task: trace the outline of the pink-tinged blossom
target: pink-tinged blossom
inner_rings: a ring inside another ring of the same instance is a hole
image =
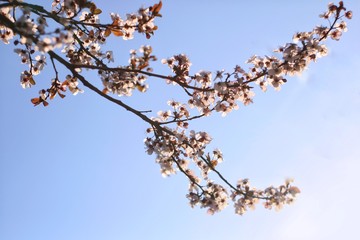
[[[77,78],[70,76],[72,75],[68,75],[66,76],[66,80],[64,84],[64,86],[65,84],[73,95],[77,95],[79,93],[83,93],[83,90],[78,87],[79,82],[78,82]]]
[[[159,118],[160,116],[161,121],[166,121],[171,115],[171,111],[169,110],[167,111],[159,111],[158,113]]]
[[[26,89],[24,88],[29,88],[33,85],[35,84],[32,83],[33,79],[32,81],[32,76],[29,72],[25,71],[21,73],[20,79],[20,83],[22,87],[22,88]]]
[[[53,50],[53,46],[52,42],[50,38],[44,38],[44,39],[39,41],[36,45],[35,49],[38,51],[46,53],[47,52],[51,50]]]
[[[39,74],[43,69],[46,63],[46,59],[45,55],[39,55],[35,57],[35,64],[33,66],[32,70],[32,74],[35,75]]]
[[[352,11],[348,11],[345,13],[345,17],[348,19],[352,19],[353,14]]]
[[[106,51],[105,56],[109,63],[112,62],[114,62],[113,51]]]
[[[348,28],[347,30],[347,25],[345,21],[341,21],[340,23],[335,26],[335,27],[339,29],[343,32],[347,32]]]
[[[333,30],[330,34],[331,38],[334,40],[338,41],[342,35],[342,31],[337,29]]]

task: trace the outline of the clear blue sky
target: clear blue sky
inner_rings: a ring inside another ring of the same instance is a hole
[[[10,45],[0,44],[0,69],[2,86],[0,90],[0,240],[57,240],[180,239],[217,239],[322,240],[357,239],[358,235],[360,164],[360,81],[357,73],[360,68],[360,40],[359,1],[344,1],[348,8],[354,10],[354,19],[348,22],[348,31],[340,42],[329,42],[330,55],[312,66],[300,77],[294,77],[278,92],[271,90],[265,93],[257,92],[254,104],[244,107],[224,118],[216,115],[192,124],[195,129],[208,131],[213,137],[213,146],[223,150],[225,161],[218,167],[231,182],[247,177],[258,187],[281,184],[286,177],[293,177],[302,191],[296,202],[279,212],[264,210],[261,206],[241,217],[234,214],[232,205],[219,214],[210,217],[203,209],[190,209],[186,199],[187,180],[180,174],[166,179],[162,178],[152,156],[146,154],[143,146],[146,124],[113,104],[102,99],[85,88],[85,93],[77,96],[68,95],[65,99],[52,101],[47,108],[33,106],[29,100],[37,94],[39,85],[45,87],[53,76],[50,70],[37,77],[38,87],[26,90],[22,89],[19,82],[20,72],[25,69]],[[318,0],[286,1],[229,1],[184,0],[180,1],[164,1],[162,12],[163,18],[158,20],[159,29],[150,41],[141,36],[136,36],[136,40],[125,42],[119,39],[109,42],[107,48],[116,50],[115,61],[121,64],[126,63],[129,49],[145,44],[151,44],[159,59],[186,52],[192,61],[192,71],[230,69],[237,64],[242,64],[253,54],[261,55],[270,54],[272,49],[290,41],[295,31],[307,31],[323,21],[317,16],[326,9],[327,2]],[[150,90],[145,96],[139,94],[123,100],[142,109],[164,110],[168,98],[183,99],[182,93],[174,90],[164,91],[168,88],[155,79],[149,80]],[[104,17],[110,12],[126,13],[135,11],[141,4],[149,5],[155,2],[142,0],[130,1],[98,1],[98,7],[102,8]],[[156,69],[165,74],[167,69],[155,64]],[[49,1],[45,1],[45,5],[51,7]],[[91,81],[97,82],[96,74]]]

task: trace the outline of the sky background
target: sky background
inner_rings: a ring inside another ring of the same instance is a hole
[[[153,157],[146,155],[143,144],[147,125],[131,114],[84,88],[85,93],[51,101],[47,108],[33,106],[29,100],[36,96],[40,87],[47,87],[54,74],[50,70],[38,75],[36,87],[25,90],[20,87],[19,75],[27,67],[21,64],[11,45],[0,44],[0,69],[2,86],[0,90],[0,240],[66,240],[173,239],[217,239],[320,240],[357,239],[359,223],[360,141],[360,81],[357,73],[360,68],[360,39],[359,1],[345,1],[345,5],[355,13],[348,25],[349,30],[339,42],[329,41],[330,54],[311,66],[302,76],[292,78],[279,92],[269,89],[266,93],[256,92],[254,104],[243,107],[224,118],[216,114],[191,124],[192,128],[209,132],[213,139],[212,146],[221,148],[226,160],[218,168],[232,183],[241,178],[249,178],[253,185],[260,188],[282,184],[285,178],[292,177],[302,192],[295,203],[278,212],[265,210],[260,206],[242,216],[235,215],[232,206],[213,216],[207,215],[205,210],[189,208],[186,197],[187,181],[180,173],[164,180]],[[109,41],[105,48],[115,50],[115,62],[121,65],[126,64],[129,50],[145,44],[152,45],[156,56],[160,59],[186,52],[193,63],[191,71],[225,69],[231,71],[236,64],[246,67],[244,63],[251,55],[270,55],[272,50],[290,41],[294,32],[311,30],[315,25],[326,24],[317,16],[326,10],[327,1],[318,0],[286,1],[229,1],[184,0],[180,1],[163,1],[162,17],[157,21],[159,29],[150,41],[139,35],[132,41],[125,42],[118,38]],[[155,79],[149,79],[149,92],[121,99],[141,110],[164,110],[168,99],[182,100],[185,96],[174,87],[169,87]],[[109,19],[107,13],[118,12],[123,16],[128,12],[135,12],[140,5],[152,5],[153,1],[138,0],[98,1],[104,18]],[[155,69],[164,74],[169,74],[164,66],[156,63]],[[50,8],[50,1],[35,1]],[[97,82],[96,74],[90,81]]]

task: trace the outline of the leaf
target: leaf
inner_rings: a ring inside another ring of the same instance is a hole
[[[105,87],[102,91],[102,93],[107,94],[108,94],[109,90],[106,88]]]
[[[158,14],[162,7],[162,1],[159,1],[159,3],[154,5],[151,10],[154,16],[155,15],[156,16]]]
[[[69,83],[66,79],[61,85],[61,87],[66,86],[70,85],[69,84]]]
[[[101,14],[102,12],[102,10],[97,8],[92,12],[92,14],[97,15]]]
[[[290,194],[294,195],[294,196],[299,193],[301,192],[299,188],[295,186],[293,186],[289,188],[289,190]]]
[[[46,101],[41,102],[43,103],[43,107],[44,105],[45,107],[49,105],[50,104]]]
[[[123,32],[120,30],[116,29],[112,29],[111,32],[116,36],[123,36]]]
[[[93,11],[97,9],[96,5],[94,4],[96,3],[90,2],[86,2],[85,4],[84,2],[84,7],[87,8],[89,8],[90,12],[93,13]]]
[[[140,84],[136,84],[137,89],[141,92],[145,92],[146,91],[146,87],[145,86]]]
[[[59,92],[58,91],[58,95],[62,98],[64,98],[66,95]]]
[[[54,99],[57,93],[58,92],[54,91],[50,93],[50,100]]]
[[[29,81],[31,85],[36,85],[36,83],[32,76],[30,76]]]
[[[31,101],[34,105],[35,106],[39,105],[41,101],[40,102],[40,98],[32,98]]]
[[[85,4],[87,5],[85,6],[89,8],[91,13],[95,15],[98,15],[102,13],[102,10],[97,8],[96,4],[92,2],[88,2]]]
[[[137,69],[141,70],[147,67],[148,66],[150,65],[146,62],[146,63],[143,64],[137,67],[139,68]]]
[[[110,32],[112,32],[110,28],[106,28],[105,33],[104,31],[104,36],[107,37],[112,33]]]
[[[91,29],[88,34],[90,37],[94,37],[95,33],[94,30]]]
[[[218,163],[218,161],[216,160],[215,160],[211,161],[211,163],[212,167],[216,167]]]

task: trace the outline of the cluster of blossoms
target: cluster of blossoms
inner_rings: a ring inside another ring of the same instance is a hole
[[[152,54],[152,50],[151,46],[140,46],[139,52],[143,55],[139,56],[136,50],[131,50],[130,53],[129,66],[118,67],[119,71],[107,70],[99,70],[98,73],[103,83],[104,87],[104,92],[106,93],[110,92],[118,95],[119,96],[131,96],[134,89],[144,92],[147,90],[148,86],[145,82],[148,77],[140,72],[145,69],[147,73],[153,71],[149,66],[151,61],[156,61],[156,57]]]
[[[328,10],[319,16],[330,21],[330,26],[319,26],[308,32],[298,32],[293,37],[293,42],[284,45],[275,50],[276,56],[253,56],[246,62],[251,65],[247,71],[238,65],[230,73],[223,70],[215,72],[202,70],[192,75],[190,71],[191,63],[185,53],[161,60],[172,72],[168,75],[154,74],[150,63],[157,60],[151,46],[142,46],[139,51],[131,50],[128,65],[115,67],[107,66],[114,61],[113,51],[103,49],[108,37],[112,35],[127,40],[133,39],[135,33],[143,34],[149,39],[157,29],[154,19],[161,16],[160,12],[162,5],[162,1],[147,8],[141,8],[135,13],[127,15],[125,21],[117,14],[111,13],[111,24],[101,24],[99,16],[102,12],[93,2],[86,0],[52,0],[52,11],[45,10],[42,6],[31,4],[18,0],[0,0],[0,37],[2,42],[9,44],[12,39],[16,47],[14,52],[19,55],[21,62],[29,67],[21,73],[20,84],[24,89],[36,85],[35,78],[51,61],[55,74],[49,88],[40,90],[38,96],[30,101],[36,106],[40,104],[47,106],[49,101],[57,96],[65,97],[64,92],[68,90],[75,95],[83,91],[79,87],[80,82],[87,87],[136,115],[151,125],[147,131],[149,135],[144,141],[148,154],[155,154],[162,176],[169,176],[179,172],[183,173],[189,181],[187,197],[191,206],[199,206],[207,209],[208,213],[213,214],[225,208],[231,199],[234,204],[235,212],[241,215],[249,209],[253,209],[258,202],[262,202],[267,209],[280,209],[283,205],[292,203],[300,190],[288,180],[283,185],[259,190],[251,187],[247,179],[240,179],[236,186],[229,183],[217,169],[217,165],[223,161],[222,152],[218,149],[207,151],[212,139],[207,132],[189,130],[190,121],[218,112],[223,116],[239,108],[239,103],[245,105],[252,103],[255,95],[252,85],[258,85],[263,92],[270,86],[279,91],[287,81],[285,77],[301,73],[309,64],[326,55],[328,51],[323,42],[327,39],[339,40],[343,32],[347,32],[347,26],[343,18],[352,19],[352,12],[346,10],[342,1],[337,5],[332,3],[328,5]],[[156,117],[150,118],[142,112],[134,109],[119,100],[108,95],[131,96],[134,90],[144,92],[149,87],[146,81],[149,76],[164,79],[167,83],[177,85],[185,92],[188,98],[186,102],[168,101],[170,109],[159,111]],[[103,85],[102,91],[86,80],[81,70],[96,70]],[[70,72],[61,80],[55,64],[63,65]],[[222,181],[223,186],[214,180],[213,176]],[[54,29],[49,28],[55,25],[59,26]]]
[[[156,161],[160,166],[161,173],[165,177],[172,175],[180,171],[188,177],[189,181],[189,185],[187,197],[191,207],[198,205],[202,208],[206,208],[209,214],[213,214],[222,210],[228,205],[229,198],[234,202],[235,212],[241,215],[248,209],[254,209],[259,200],[263,200],[264,207],[268,209],[274,208],[279,210],[283,205],[292,203],[297,195],[301,191],[296,187],[291,185],[292,180],[287,180],[285,184],[278,187],[269,187],[264,190],[258,190],[251,188],[247,179],[243,180],[239,180],[236,186],[227,183],[231,189],[230,197],[225,187],[214,182],[209,176],[212,171],[227,182],[221,174],[216,170],[216,166],[223,161],[223,156],[221,151],[216,149],[211,153],[206,153],[206,148],[210,143],[212,139],[206,132],[200,132],[190,131],[188,136],[185,131],[180,129],[174,130],[154,124],[153,127],[148,129],[148,133],[152,133],[153,137],[147,137],[144,141],[148,154],[156,154]],[[166,113],[162,112],[159,118],[154,118],[156,124],[161,119],[166,120],[171,113]],[[197,171],[190,168],[191,162],[197,167]],[[200,175],[196,174],[198,171]]]
[[[101,24],[99,17],[101,10],[91,1],[62,0],[54,0],[52,4],[52,11],[47,11],[41,6],[14,0],[0,5],[0,13],[2,17],[0,25],[0,35],[3,42],[7,45],[16,34],[20,37],[13,42],[17,46],[21,46],[14,50],[20,57],[22,63],[28,65],[28,69],[21,73],[20,82],[23,89],[36,85],[35,78],[44,68],[46,64],[46,54],[60,48],[62,53],[66,56],[66,61],[70,64],[66,67],[71,71],[79,72],[85,67],[104,67],[107,63],[114,62],[113,51],[102,51],[101,47],[106,43],[106,38],[112,34],[116,36],[122,36],[125,40],[133,38],[135,32],[144,33],[148,39],[158,27],[154,23],[154,19],[161,16],[159,12],[162,6],[161,1],[153,6],[146,8],[140,8],[136,14],[128,14],[126,20],[122,20],[118,14],[112,13],[111,18],[113,22],[109,24]],[[134,88],[142,92],[146,91],[148,85],[144,84],[146,76],[135,72],[131,72],[127,70],[143,70],[150,71],[149,62],[157,59],[151,54],[152,50],[150,46],[144,46],[139,50],[144,56],[136,56],[136,50],[132,52],[129,66],[125,66],[122,71],[98,71],[104,85],[104,91],[122,95],[130,96]],[[62,84],[68,87],[73,94],[81,92],[78,87],[73,87],[66,79]],[[48,93],[53,85],[49,89],[41,90],[39,98],[35,98],[31,101],[38,103],[37,99],[44,99],[44,91]],[[59,24],[57,28],[49,29],[48,20]],[[54,62],[54,55],[49,54],[56,74],[55,79],[59,79]],[[15,8],[21,10],[15,12]]]
[[[206,145],[207,146],[211,141],[211,137],[205,132],[199,132],[191,131],[188,137],[183,129],[175,132],[170,129],[165,127],[161,132],[156,125],[149,129],[148,132],[153,132],[153,137],[149,137],[144,140],[148,154],[156,154],[156,162],[160,165],[162,176],[168,176],[180,171],[185,174],[189,180],[189,193],[187,194],[191,207],[199,204],[204,208],[208,208],[208,213],[214,213],[220,211],[226,207],[228,203],[228,195],[226,189],[222,186],[213,182],[208,176],[209,172],[217,165],[217,163],[222,161],[222,153],[218,150],[214,150],[212,154],[207,154],[204,159]],[[201,173],[201,178],[197,176],[195,172],[189,168],[190,161],[197,165]],[[201,186],[202,180],[203,178],[207,186]]]
[[[200,195],[197,189],[194,191],[190,191],[188,195],[187,193],[187,197],[189,200],[190,206],[193,207],[199,204],[201,208],[207,208],[207,212],[210,214],[213,214],[222,210],[228,205],[228,194],[225,188],[222,186],[218,184],[214,184],[213,182],[209,181],[206,186],[206,187],[203,188],[203,191]]]
[[[184,54],[179,54],[167,59],[163,59],[162,62],[163,64],[167,64],[174,74],[175,74],[173,78],[176,79],[177,84],[178,83],[184,83],[189,84],[188,80],[189,76],[191,63],[188,57]],[[168,81],[169,84],[172,81]]]
[[[189,126],[189,121],[198,118],[209,115],[214,111],[219,112],[224,116],[230,112],[239,108],[238,102],[247,105],[251,103],[255,94],[251,85],[254,82],[264,92],[270,86],[279,91],[282,85],[287,82],[285,77],[299,74],[307,68],[309,64],[326,55],[328,51],[323,42],[329,37],[334,40],[338,40],[342,33],[347,30],[345,22],[340,19],[344,16],[350,20],[352,16],[352,11],[346,11],[342,1],[339,5],[329,4],[327,12],[320,17],[328,18],[333,17],[333,22],[328,27],[318,26],[309,32],[300,32],[295,34],[292,43],[288,43],[274,51],[282,56],[253,56],[246,62],[252,65],[247,72],[237,64],[233,72],[217,71],[214,79],[211,72],[203,71],[190,75],[191,62],[184,53],[161,61],[171,69],[173,74],[167,77],[167,83],[177,84],[185,90],[189,98],[188,103],[181,103],[170,100],[169,105],[174,109],[158,112],[158,117],[152,120],[160,124],[155,126],[153,138],[146,138],[145,143],[149,153],[155,153],[162,172],[166,175],[175,173],[176,169],[186,173],[190,181],[189,193],[187,195],[191,206],[199,205],[212,214],[221,210],[228,204],[226,200],[230,199],[234,202],[235,212],[241,215],[249,209],[253,209],[261,199],[266,209],[280,209],[283,205],[292,203],[300,190],[287,180],[285,184],[278,187],[269,187],[264,190],[258,190],[250,186],[248,180],[239,180],[236,186],[230,185],[215,168],[222,158],[221,151],[215,150],[221,154],[215,154],[211,157],[204,148],[210,143],[211,137],[206,132],[196,133],[192,130],[187,137],[186,130]],[[156,133],[162,125],[172,124],[176,124],[176,128],[169,133],[170,129],[166,128],[166,136],[171,143],[164,141],[164,136]],[[226,183],[231,190],[230,197],[225,187],[216,183],[208,177],[211,171]],[[197,177],[194,170],[190,169],[191,161],[201,174]],[[197,108],[199,115],[191,116],[191,108]],[[186,160],[186,169],[180,163]],[[160,152],[168,152],[164,157]],[[178,114],[182,112],[187,114]]]
[[[240,179],[236,185],[236,189],[232,190],[231,198],[234,202],[235,213],[242,215],[249,209],[254,209],[259,200],[264,200],[263,204],[266,209],[272,209],[273,207],[277,210],[279,210],[286,204],[291,204],[295,200],[296,196],[301,191],[295,186],[290,185],[294,181],[291,179],[287,179],[284,185],[280,185],[279,187],[269,187],[264,190],[257,190],[256,188],[250,187],[249,180],[247,179]]]
[[[63,17],[62,21],[69,25],[73,24],[73,19],[81,13],[79,22],[87,26],[95,26],[99,32],[100,37],[103,33],[106,38],[112,33],[117,36],[122,36],[125,41],[134,38],[134,32],[145,33],[148,39],[158,27],[154,24],[154,18],[162,16],[159,13],[162,6],[162,1],[149,8],[140,8],[136,14],[127,14],[126,20],[124,20],[117,14],[113,13],[111,14],[112,24],[108,25],[101,25],[97,15],[101,14],[102,10],[97,7],[94,2],[83,0],[82,1],[76,0],[54,0],[52,4],[52,12],[59,16]],[[83,9],[89,9],[89,11],[83,11]]]
[[[222,179],[224,179],[222,175],[216,170],[216,166],[223,161],[223,153],[218,149],[213,150],[212,153],[206,152],[207,146],[211,143],[212,139],[208,133],[204,132],[196,132],[192,130],[187,134],[186,129],[188,125],[188,121],[176,121],[179,119],[185,118],[189,119],[190,114],[185,105],[175,101],[168,101],[168,105],[173,108],[171,110],[158,112],[158,117],[152,119],[154,125],[146,131],[153,136],[147,137],[144,141],[148,154],[156,154],[156,161],[160,166],[161,173],[165,177],[175,174],[179,171],[185,174],[189,180],[189,185],[187,197],[191,207],[198,205],[202,208],[206,208],[209,214],[213,214],[222,210],[228,205],[229,198],[234,202],[235,212],[241,215],[248,209],[254,209],[259,200],[264,200],[264,207],[270,209],[274,207],[279,210],[283,205],[292,203],[298,193],[300,192],[298,188],[290,185],[291,181],[286,180],[286,184],[278,187],[269,187],[264,190],[258,190],[251,188],[247,179],[243,180],[239,180],[237,185],[233,186],[228,183],[231,189],[231,194],[229,195],[225,187],[214,182],[209,176],[212,171]],[[176,123],[177,127],[175,130],[161,125],[170,123]],[[196,169],[190,169],[191,164],[195,165]]]
[[[190,60],[184,55],[177,55],[168,59],[164,59],[162,63],[167,64],[175,75],[169,77],[169,82],[176,83],[185,88],[192,91],[187,105],[191,108],[196,107],[201,114],[206,116],[210,115],[212,111],[220,112],[224,116],[230,112],[239,108],[237,101],[247,106],[252,100],[255,95],[249,83],[255,82],[260,87],[262,91],[266,91],[268,86],[272,86],[276,90],[280,90],[282,85],[287,82],[286,75],[292,76],[303,72],[311,62],[316,62],[317,59],[327,55],[328,51],[323,42],[330,37],[335,40],[339,40],[342,33],[347,31],[346,23],[344,21],[338,22],[344,15],[347,19],[352,19],[352,12],[345,9],[342,0],[338,6],[330,2],[327,12],[320,16],[327,19],[333,17],[334,19],[332,26],[318,26],[309,32],[299,32],[294,35],[293,39],[293,43],[288,43],[273,52],[282,54],[282,57],[272,56],[259,57],[255,55],[246,62],[252,65],[247,72],[238,65],[237,65],[232,73],[225,73],[224,70],[217,72],[215,80],[212,80],[211,72],[205,71],[201,71],[192,76],[189,75]],[[221,81],[214,81],[217,79]]]
[[[3,43],[8,44],[10,43],[10,41],[14,36],[14,35],[13,31],[9,28],[1,24],[0,25],[0,38]],[[11,6],[7,7],[0,8],[0,16],[1,14],[4,18],[5,17],[11,21],[15,21],[14,20],[11,14]]]
[[[189,161],[184,159],[192,158],[191,159],[200,166],[200,158],[204,153],[205,148],[211,141],[211,137],[205,132],[199,132],[191,131],[189,136],[186,135],[184,130],[173,131],[172,129],[165,127],[159,131],[157,127],[147,129],[148,133],[153,132],[153,137],[148,137],[144,140],[148,154],[156,153],[156,161],[161,165],[161,172],[163,176],[168,176],[175,173],[177,167],[184,172],[188,171],[187,166]],[[207,175],[208,169],[204,169],[203,174]],[[195,180],[196,178],[192,172],[191,174]]]

